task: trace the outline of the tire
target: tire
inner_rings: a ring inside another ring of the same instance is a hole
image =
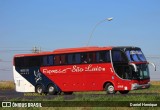
[[[41,85],[37,85],[35,89],[36,93],[42,94],[44,91],[43,86]]]
[[[114,87],[113,84],[109,83],[108,82],[105,86],[106,93],[109,94],[115,94],[116,92]]]
[[[126,94],[130,91],[129,90],[126,90],[122,91],[118,91],[122,94]]]
[[[50,95],[56,95],[57,94],[57,90],[55,86],[56,85],[51,84],[47,86],[49,87],[47,88],[49,96]]]
[[[72,95],[74,93],[72,92],[64,92],[64,95]]]

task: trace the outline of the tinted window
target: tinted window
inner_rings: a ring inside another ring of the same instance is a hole
[[[65,65],[63,64],[67,64],[67,62],[66,55],[60,55],[60,64]]]
[[[23,67],[24,65],[24,58],[15,58],[15,62],[14,60],[15,64],[15,66],[18,67]]]
[[[81,63],[88,63],[87,54],[88,53],[81,53],[81,57],[82,61]]]
[[[81,53],[81,59],[82,59],[81,63],[95,63],[96,61],[96,56],[95,52],[89,52],[87,53]]]
[[[60,56],[58,55],[57,54],[54,58],[54,63],[55,65],[59,65],[60,63]]]
[[[28,67],[39,66],[41,65],[41,57],[21,57],[19,58],[15,58],[15,66],[20,67],[26,67],[24,68]]]
[[[141,50],[128,50],[127,49],[126,54],[130,62],[131,61],[137,62],[140,61],[146,61],[146,59]]]
[[[131,69],[130,66],[120,65],[116,65],[118,66],[114,66],[115,70],[115,71],[119,77],[123,78],[124,79],[131,79],[132,77]]]
[[[100,52],[96,52],[96,62],[100,63],[103,62],[110,62],[110,56],[109,51],[98,51]]]
[[[127,62],[127,59],[125,55],[122,51],[116,50],[118,51],[114,51],[113,50],[112,55],[113,62]]]
[[[81,62],[81,57],[79,53],[75,53],[77,54],[68,54],[68,64],[80,64]]]
[[[30,68],[31,67],[36,66],[40,66],[41,64],[41,62],[40,57],[29,57],[28,59],[29,63]]]
[[[90,63],[95,63],[96,61],[95,62],[96,56],[94,52],[90,52],[92,53],[87,53],[87,62]]]
[[[55,64],[53,63],[54,59],[53,56],[43,56],[43,64],[41,65],[45,66],[49,66]]]

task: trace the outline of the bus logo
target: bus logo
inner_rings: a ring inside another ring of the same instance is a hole
[[[41,73],[38,71],[40,70],[36,71],[38,72],[34,71],[35,79],[36,83],[40,80],[42,80]]]
[[[74,64],[71,68],[57,69],[52,69],[54,68],[49,69],[45,68],[41,71],[44,71],[42,72],[46,74],[59,73],[67,73],[67,71],[74,73],[83,72],[104,72],[107,70],[103,67],[99,66],[94,66],[90,64],[91,65],[88,65],[84,67],[79,66],[75,65]]]

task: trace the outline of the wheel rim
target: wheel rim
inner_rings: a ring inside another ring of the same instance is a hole
[[[114,91],[114,86],[113,85],[109,85],[108,87],[108,91],[109,93],[113,93]]]
[[[42,93],[42,87],[38,87],[37,90],[38,93]]]
[[[50,85],[49,90],[50,93],[54,91],[54,87],[52,85],[51,87]]]

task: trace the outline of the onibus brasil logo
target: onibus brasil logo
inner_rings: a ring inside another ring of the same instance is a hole
[[[42,107],[42,104],[38,102],[39,103],[35,102],[2,102],[2,107],[6,108],[7,106],[7,108],[14,107]]]

